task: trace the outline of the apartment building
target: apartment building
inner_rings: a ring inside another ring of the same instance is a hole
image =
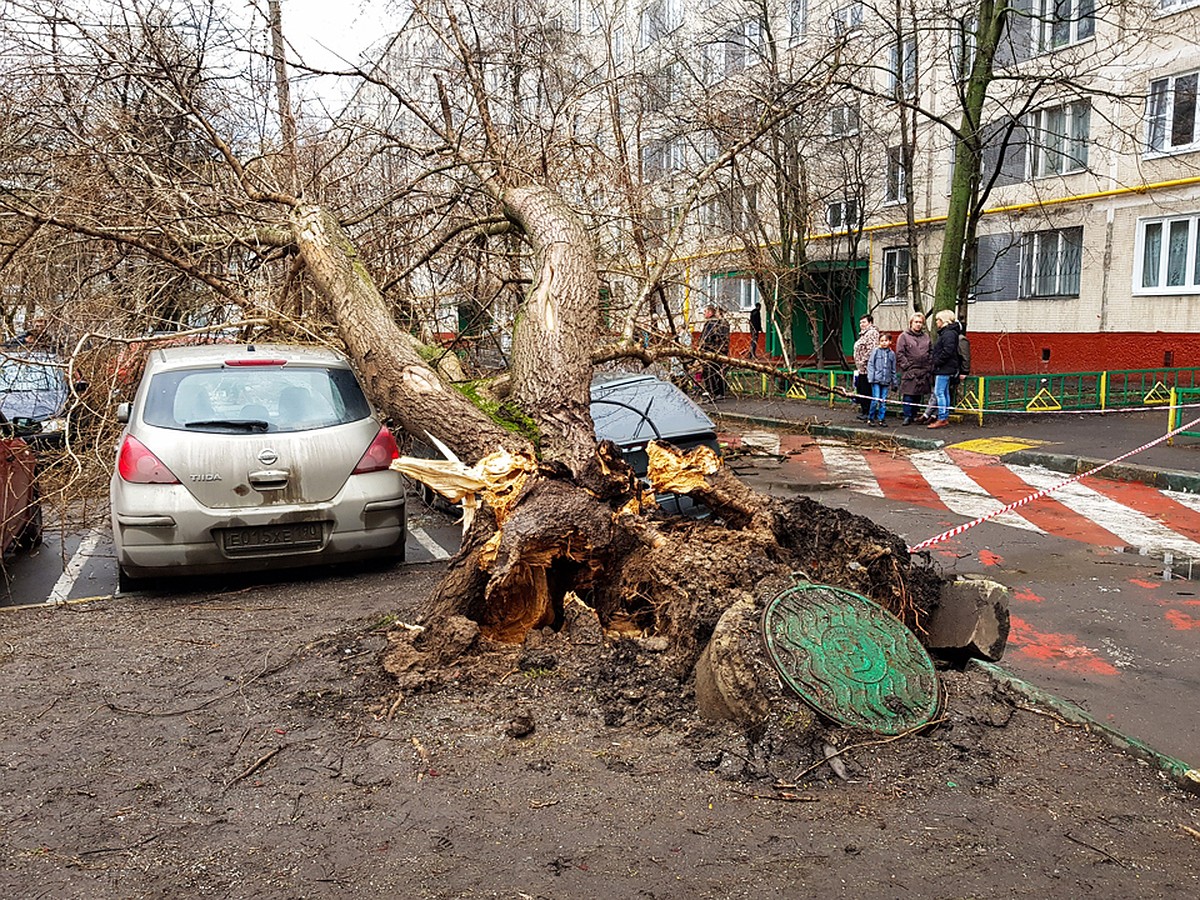
[[[745,313],[758,302],[777,314],[767,347],[797,360],[821,357],[827,364],[849,349],[859,314],[870,310],[883,329],[900,330],[912,310],[929,308],[941,254],[968,74],[977,56],[979,4],[924,0],[871,4],[848,0],[484,0],[496,22],[539,32],[537,65],[557,59],[557,89],[511,52],[486,58],[497,96],[512,94],[509,124],[539,131],[542,147],[563,156],[554,182],[595,224],[606,282],[613,297],[635,296],[634,251],[671,259],[662,290],[676,314],[694,322],[709,301]],[[978,242],[960,311],[967,321],[978,372],[1025,372],[1200,365],[1200,117],[1195,113],[1200,62],[1200,0],[1148,0],[1107,5],[1093,0],[1013,0],[982,113],[982,174],[976,194]],[[437,43],[416,16],[391,45],[389,67],[429,55]]]

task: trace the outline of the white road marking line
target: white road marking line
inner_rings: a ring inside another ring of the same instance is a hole
[[[1200,512],[1200,495],[1192,493],[1167,490],[1162,490],[1161,493],[1168,498],[1175,501],[1196,511]]]
[[[884,494],[868,464],[860,452],[841,444],[817,440],[827,470],[839,480],[845,482],[848,487],[860,493],[882,498]]]
[[[433,556],[435,560],[443,560],[450,558],[450,553],[438,543],[422,528],[418,526],[410,526],[408,530],[410,535],[426,550]]]
[[[910,458],[930,486],[949,510],[971,519],[989,514],[1007,505],[991,495],[970,478],[943,449],[915,453]],[[989,520],[996,523],[1044,534],[1045,531],[1015,512],[1007,512]]]
[[[1200,544],[1185,537],[1143,514],[1081,484],[1073,483],[1053,492],[1049,496],[1135,547],[1152,551],[1171,551],[1186,558],[1200,559]],[[1038,489],[1054,486],[1062,481],[1063,476],[1059,473],[1023,466],[1006,466],[1029,484]]]
[[[101,534],[99,529],[93,529],[83,537],[77,549],[53,587],[44,605],[57,605],[66,603],[73,588],[83,568],[100,539]]]

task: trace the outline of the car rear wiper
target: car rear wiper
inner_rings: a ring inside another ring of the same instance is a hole
[[[270,427],[269,422],[259,419],[244,419],[240,420],[228,419],[211,419],[185,422],[183,427],[191,429],[197,428],[218,427],[244,430],[248,432],[266,432]]]

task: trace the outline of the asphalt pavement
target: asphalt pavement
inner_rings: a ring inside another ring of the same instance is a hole
[[[889,414],[885,428],[870,427],[855,418],[857,407],[839,403],[834,409],[820,402],[782,398],[730,398],[703,405],[716,420],[781,428],[804,427],[810,434],[876,441],[889,438],[909,448],[928,449],[971,442],[967,449],[1004,457],[1008,463],[1039,466],[1067,473],[1080,473],[1124,456],[1121,462],[1104,469],[1096,476],[1143,482],[1162,488],[1200,493],[1200,438],[1180,434],[1168,443],[1168,409],[988,415],[981,426],[975,419],[961,418],[946,428],[931,430],[917,423],[901,427],[899,416]],[[1185,410],[1184,423],[1200,417],[1200,410]]]

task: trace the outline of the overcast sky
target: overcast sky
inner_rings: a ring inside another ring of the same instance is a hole
[[[282,0],[282,17],[285,36],[310,65],[319,68],[346,68],[346,61],[357,63],[362,52],[385,36],[387,31],[383,23],[392,16],[385,16],[384,9],[396,4],[367,0]],[[258,0],[265,10],[267,0]]]

